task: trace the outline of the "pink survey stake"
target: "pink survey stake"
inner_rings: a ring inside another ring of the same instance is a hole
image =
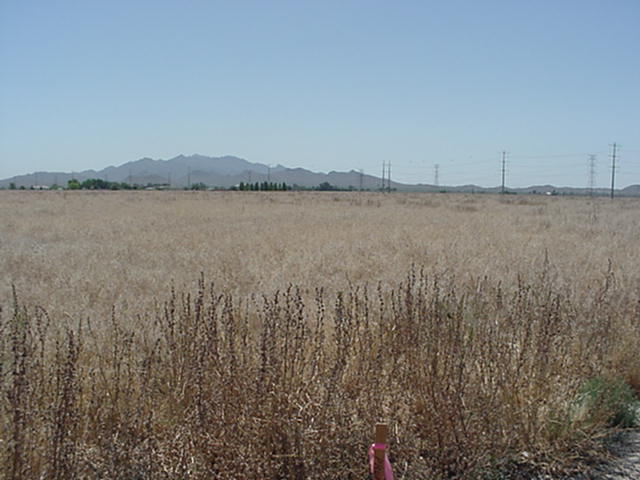
[[[391,465],[386,452],[388,446],[384,443],[373,443],[369,449],[369,457],[370,471],[373,479],[375,471],[375,450],[384,450],[384,480],[393,480],[393,473]]]

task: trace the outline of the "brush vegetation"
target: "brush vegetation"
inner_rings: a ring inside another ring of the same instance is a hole
[[[598,453],[600,439],[613,429],[635,425],[640,375],[640,257],[637,244],[640,204],[635,200],[476,196],[228,192],[6,192],[0,192],[0,295],[0,479],[186,478],[193,479],[361,479],[367,475],[366,453],[376,421],[390,423],[392,461],[398,478],[499,478],[572,469],[580,458]]]

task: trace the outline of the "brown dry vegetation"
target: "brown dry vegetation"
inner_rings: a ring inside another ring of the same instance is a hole
[[[0,319],[0,478],[244,478],[249,479],[364,478],[366,471],[365,453],[376,420],[391,423],[393,467],[401,478],[479,478],[524,465],[550,470],[567,466],[604,434],[611,413],[608,405],[586,405],[578,399],[588,379],[622,379],[636,388],[640,385],[640,248],[640,202],[633,200],[438,195],[302,193],[80,192],[0,192],[0,301],[3,307]]]

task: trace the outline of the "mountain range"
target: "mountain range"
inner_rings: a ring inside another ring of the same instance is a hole
[[[181,188],[198,183],[213,187],[229,188],[242,182],[251,183],[268,181],[308,188],[313,188],[325,182],[340,188],[378,190],[381,186],[381,178],[353,170],[340,172],[334,171],[327,173],[315,172],[302,168],[289,168],[281,165],[273,166],[252,162],[233,156],[211,157],[195,154],[190,156],[180,155],[168,160],[159,160],[144,158],[117,166],[110,166],[100,170],[86,170],[78,172],[35,172],[0,180],[0,188],[7,188],[13,183],[16,187],[47,186],[57,185],[66,186],[68,181],[74,178],[82,182],[87,179],[94,178],[115,182],[144,185],[169,185],[173,188]],[[406,184],[391,181],[391,188],[399,191],[428,192],[446,191],[455,192],[498,193],[501,187],[482,187],[475,185],[449,186],[444,187],[428,184]],[[587,188],[559,187],[551,185],[536,185],[523,188],[509,188],[509,192],[525,193],[588,194]],[[616,191],[619,195],[640,196],[640,185],[632,185]],[[593,192],[598,195],[605,195],[609,193],[609,189],[597,189]]]
[[[250,162],[244,159],[232,156],[212,157],[195,154],[188,156],[182,155],[166,160],[159,160],[144,158],[117,166],[110,166],[101,170],[87,170],[76,172],[35,172],[0,180],[0,187],[8,187],[12,182],[18,187],[65,185],[73,178],[81,182],[87,179],[96,178],[108,181],[143,185],[152,184],[162,184],[169,185],[173,188],[180,188],[199,183],[214,187],[229,188],[242,182],[251,183],[267,181],[285,183],[302,187],[314,187],[325,181],[343,189],[351,186],[355,188],[374,189],[380,187],[380,179],[370,175],[362,175],[362,185],[360,173],[356,171],[320,173],[301,168],[288,168],[281,165],[273,166]],[[391,183],[393,188],[400,184]]]

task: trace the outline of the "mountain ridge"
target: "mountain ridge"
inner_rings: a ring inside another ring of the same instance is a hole
[[[186,155],[182,154],[166,160],[145,157],[118,165],[110,165],[100,170],[89,169],[78,172],[47,172],[43,171],[20,175],[0,180],[0,187],[8,188],[12,182],[17,187],[64,185],[73,178],[83,181],[93,177],[108,181],[129,183],[142,185],[153,184],[164,184],[174,188],[182,188],[199,182],[213,187],[230,188],[242,182],[249,183],[269,181],[309,188],[315,187],[325,182],[340,188],[379,190],[381,186],[381,178],[373,175],[362,174],[357,170],[344,171],[316,172],[300,167],[287,167],[280,164],[273,166],[248,161],[242,158],[231,155],[212,157],[199,154]],[[452,186],[439,186],[421,183],[410,184],[391,181],[391,188],[399,191],[416,192],[459,192],[496,193],[500,192],[500,187],[482,187],[472,184]],[[589,189],[577,187],[559,187],[549,184],[507,189],[512,193],[571,194],[582,195],[589,194]],[[620,195],[640,196],[640,185],[631,185],[615,191]],[[593,190],[596,195],[609,195],[610,189],[599,188]]]

